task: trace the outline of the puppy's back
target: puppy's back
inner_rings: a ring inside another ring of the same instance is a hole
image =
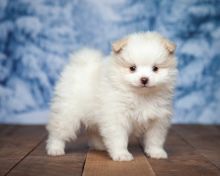
[[[75,64],[80,66],[81,64],[81,66],[95,64],[99,64],[102,60],[103,56],[101,52],[97,50],[93,49],[85,48],[83,49],[82,49],[75,53],[71,55],[70,60],[70,64]]]
[[[94,102],[94,97],[99,86],[100,78],[100,71],[102,63],[102,55],[99,51],[91,49],[82,49],[76,53],[71,56],[69,63],[64,69],[59,79],[55,88],[55,95],[52,101],[51,105],[51,109],[55,109],[66,108],[70,106],[70,108],[75,108],[82,111],[90,110],[89,106],[90,102]]]

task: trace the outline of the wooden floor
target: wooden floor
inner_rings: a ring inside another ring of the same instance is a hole
[[[21,176],[42,176],[46,175],[69,176],[67,175],[78,176],[82,175],[85,176],[177,176],[215,176],[220,175],[220,126],[179,125],[174,125],[169,133],[165,147],[170,159],[162,160],[148,159],[143,153],[142,149],[138,146],[131,146],[130,150],[133,154],[135,158],[134,161],[128,162],[115,162],[111,160],[105,152],[89,151],[86,144],[86,138],[82,137],[74,143],[67,146],[67,153],[65,156],[55,157],[50,157],[45,154],[45,140],[47,135],[44,126],[12,126],[0,125],[0,175]]]

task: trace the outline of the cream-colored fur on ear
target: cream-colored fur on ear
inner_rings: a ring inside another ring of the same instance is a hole
[[[115,53],[119,53],[122,49],[127,43],[128,42],[128,38],[124,38],[122,39],[117,41],[112,44],[112,49]]]
[[[176,46],[174,43],[165,38],[162,38],[162,42],[164,43],[165,47],[169,52],[171,54],[173,54],[175,52]]]

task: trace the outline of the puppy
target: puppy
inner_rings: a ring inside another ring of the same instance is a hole
[[[167,132],[171,122],[172,106],[172,99],[177,71],[176,66],[176,59],[174,55],[175,45],[167,39],[155,32],[146,32],[144,33],[136,33],[126,37],[112,44],[113,51],[110,56],[103,58],[102,54],[98,51],[90,49],[84,49],[73,55],[69,63],[64,70],[59,81],[55,88],[55,94],[51,106],[51,117],[47,126],[49,134],[46,149],[48,154],[55,156],[64,154],[65,142],[76,139],[78,131],[82,123],[88,129],[90,146],[98,150],[107,150],[111,158],[116,161],[128,161],[134,158],[127,148],[130,135],[139,136],[143,141],[144,150],[147,155],[153,158],[167,158],[167,154],[163,147]]]

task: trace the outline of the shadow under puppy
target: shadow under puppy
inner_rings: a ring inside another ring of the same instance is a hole
[[[168,129],[171,123],[172,105],[172,99],[177,71],[176,66],[176,59],[174,55],[175,45],[167,39],[159,34],[154,32],[144,32],[130,35],[112,44],[113,52],[105,58],[99,51],[90,49],[84,49],[73,55],[69,63],[62,73],[59,81],[55,88],[55,94],[51,106],[51,117],[47,126],[49,134],[46,148],[48,155],[64,155],[65,142],[77,138],[77,133],[82,123],[88,130],[90,135],[89,140],[90,147],[100,150],[107,150],[111,158],[116,161],[128,161],[134,158],[127,148],[130,135],[138,136],[143,138],[143,144],[145,153],[152,158],[167,158],[167,154],[163,147]]]

